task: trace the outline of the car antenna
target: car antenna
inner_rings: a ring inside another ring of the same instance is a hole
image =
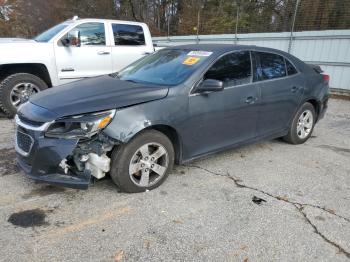
[[[76,15],[71,19],[74,21],[78,20],[80,18]]]

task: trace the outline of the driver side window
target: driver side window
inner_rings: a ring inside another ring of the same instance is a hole
[[[77,26],[69,32],[68,31],[67,35],[63,37],[69,39],[69,44],[72,46],[104,46],[106,45],[105,28],[104,23],[90,22],[92,23],[85,23]]]
[[[219,80],[223,82],[225,87],[235,86],[250,83],[252,82],[252,73],[251,66],[250,51],[239,51],[241,52],[236,52],[228,54],[222,57],[208,70],[204,76],[204,80],[207,79],[212,79]]]

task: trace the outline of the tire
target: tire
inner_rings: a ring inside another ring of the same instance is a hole
[[[31,74],[25,73],[17,73],[9,76],[2,80],[0,84],[0,107],[7,117],[12,118],[14,117],[17,111],[18,106],[25,102],[32,94],[46,89],[48,88],[47,84],[43,80],[36,76]],[[22,97],[20,98],[16,96],[19,100],[19,102],[15,107],[13,99],[14,100],[12,91],[16,89],[18,88],[26,88],[29,90],[24,95],[19,95]],[[32,92],[29,91],[32,90]]]
[[[147,190],[151,190],[161,185],[166,179],[173,168],[174,162],[174,148],[172,143],[167,136],[160,132],[155,130],[147,130],[142,132],[125,145],[121,145],[114,149],[111,156],[112,161],[110,174],[113,181],[119,188],[121,191],[131,193],[143,192]],[[158,158],[153,154],[154,161],[152,163],[152,154],[159,149],[158,153],[162,152],[165,154]],[[163,174],[161,175],[152,170],[158,170],[156,171]],[[133,170],[139,170],[134,173]],[[147,176],[149,179],[147,184]],[[161,169],[156,169],[160,166]],[[145,152],[147,153],[141,153],[141,151]]]
[[[310,137],[313,131],[316,119],[316,114],[315,109],[313,105],[307,102],[300,107],[300,108],[297,112],[294,117],[288,133],[283,139],[287,142],[291,144],[301,144],[307,141]],[[311,118],[307,118],[310,120],[306,122],[307,117],[306,113],[311,114]]]

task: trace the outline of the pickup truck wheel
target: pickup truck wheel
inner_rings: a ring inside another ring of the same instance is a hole
[[[36,76],[31,74],[25,73],[16,73],[5,78],[0,84],[0,107],[8,117],[12,118],[16,113],[19,106],[28,100],[30,96],[43,90],[48,88],[47,84],[43,80]]]
[[[121,191],[130,193],[143,192],[147,190],[151,190],[157,187],[163,183],[169,174],[173,167],[174,161],[174,149],[172,144],[168,137],[161,133],[155,130],[148,130],[142,132],[128,143],[117,147],[113,152],[111,157],[112,161],[110,174],[114,183],[118,186]]]
[[[294,144],[301,144],[307,141],[311,135],[315,124],[316,116],[315,109],[313,105],[307,102],[300,107],[300,108],[295,115],[289,131],[287,135],[288,136],[283,137],[284,140],[289,143]]]

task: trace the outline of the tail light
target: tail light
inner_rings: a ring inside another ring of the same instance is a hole
[[[323,78],[324,82],[329,82],[330,80],[330,76],[326,74],[323,74]]]

